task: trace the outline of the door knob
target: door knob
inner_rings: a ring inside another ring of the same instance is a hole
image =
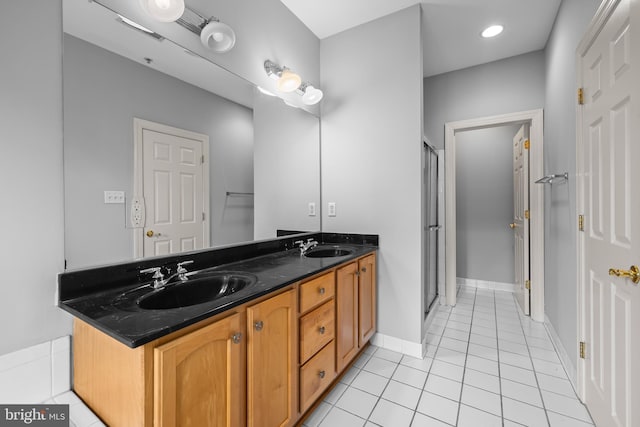
[[[509,226],[511,229],[515,229],[517,225],[515,224],[517,223],[510,223]]]
[[[609,271],[609,275],[612,276],[623,277],[627,277],[631,279],[634,284],[638,284],[640,281],[640,270],[636,265],[632,265],[629,270],[625,270],[610,268]]]
[[[146,233],[147,237],[152,237],[154,234],[153,230],[148,230]]]

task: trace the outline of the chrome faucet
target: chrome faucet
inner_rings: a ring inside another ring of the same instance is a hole
[[[153,267],[145,269],[140,271],[140,273],[153,273],[152,279],[154,279],[153,286],[154,289],[160,289],[169,285],[174,278],[178,277],[180,283],[184,282],[188,280],[186,273],[188,272],[184,265],[192,264],[195,261],[189,260],[177,264],[176,272],[165,279],[161,269],[164,267]]]
[[[301,240],[300,241],[296,241],[293,243],[299,245],[299,250],[300,248],[301,255],[305,255],[308,251],[319,244],[317,241],[312,238],[308,238],[306,243]]]

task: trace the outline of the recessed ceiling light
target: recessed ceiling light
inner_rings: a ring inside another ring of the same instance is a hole
[[[488,27],[481,33],[482,37],[487,38],[495,37],[496,36],[503,32],[504,27],[501,25],[493,25]]]

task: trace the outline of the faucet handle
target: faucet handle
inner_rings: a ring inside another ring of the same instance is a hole
[[[177,264],[177,270],[175,270],[179,273],[185,273],[188,271],[184,268],[184,264],[185,265],[193,264],[195,262],[192,260],[186,260],[188,261],[184,261]]]
[[[162,267],[152,267],[146,269],[140,270],[140,273],[143,274],[150,273],[154,273],[152,277],[152,278],[157,279],[162,279],[164,276],[162,272]]]
[[[299,241],[295,241],[294,244],[295,245],[302,245],[305,243],[301,240],[297,240]]]

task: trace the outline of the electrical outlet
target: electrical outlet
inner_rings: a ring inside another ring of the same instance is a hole
[[[316,216],[316,206],[315,202],[310,202],[308,205],[308,216]]]
[[[131,203],[131,225],[134,227],[144,227],[145,223],[145,214],[144,199],[140,198],[134,198]]]
[[[107,204],[124,204],[125,202],[125,192],[123,191],[104,191],[104,203]]]
[[[336,203],[334,202],[329,202],[328,205],[328,216],[331,217],[335,217],[336,215]]]

